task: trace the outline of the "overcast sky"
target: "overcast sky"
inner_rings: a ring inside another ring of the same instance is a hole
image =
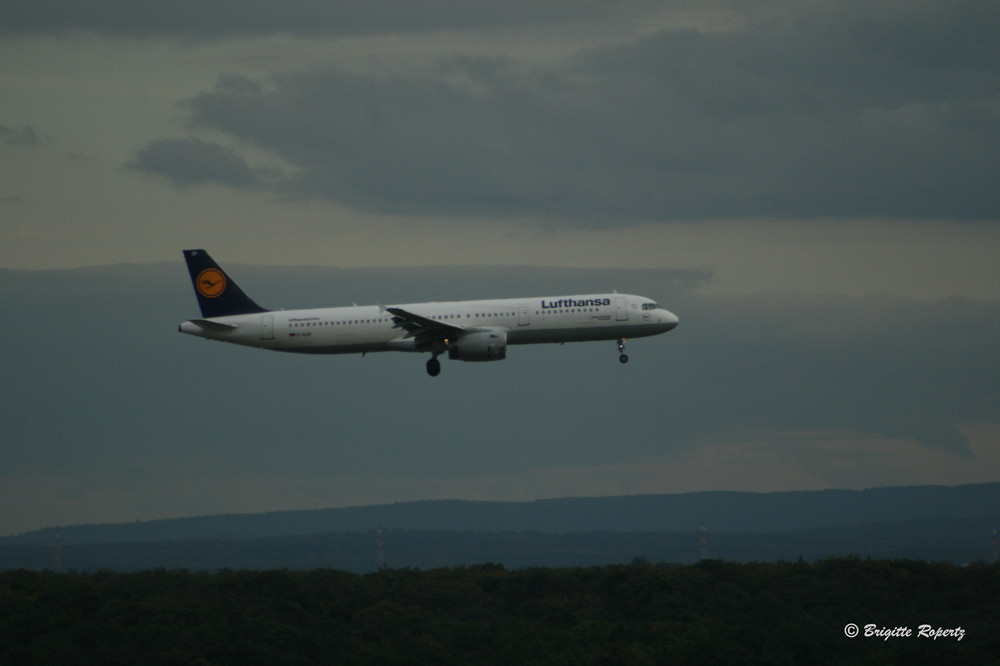
[[[19,505],[40,479],[84,493],[89,481],[118,488],[90,504],[53,499],[31,519],[9,509],[7,531],[70,522],[235,509],[297,508],[424,497],[507,498],[712,489],[775,489],[999,479],[1000,468],[989,444],[1000,432],[996,346],[1000,275],[1000,5],[994,2],[528,2],[231,2],[0,2],[0,268],[10,284],[25,284],[23,271],[136,263],[189,292],[179,250],[201,246],[231,265],[360,269],[307,274],[310,278],[348,281],[307,292],[330,301],[304,303],[288,269],[254,269],[255,285],[275,307],[343,304],[369,296],[385,301],[542,294],[504,266],[565,267],[584,271],[524,272],[542,286],[577,291],[570,279],[604,289],[634,283],[681,316],[679,330],[640,344],[654,363],[602,369],[596,386],[581,398],[582,371],[610,357],[600,345],[565,348],[558,362],[539,350],[519,350],[503,363],[443,373],[453,392],[502,392],[505,414],[526,412],[578,419],[596,407],[624,415],[637,405],[655,420],[664,405],[682,402],[686,416],[655,424],[672,445],[645,443],[617,459],[595,433],[574,456],[496,452],[521,435],[535,452],[551,446],[552,430],[522,434],[523,421],[486,420],[499,436],[473,437],[473,417],[407,407],[427,447],[426,431],[447,424],[456,431],[442,446],[461,452],[446,475],[432,446],[419,473],[379,485],[369,459],[345,465],[335,494],[321,473],[310,484],[291,473],[252,502],[246,488],[268,484],[261,459],[244,476],[215,476],[202,501],[176,502],[180,471],[147,499],[121,477],[77,475],[72,482],[44,465],[45,446],[88,447],[62,430],[30,429],[23,416],[47,385],[22,362],[5,357],[6,385],[33,387],[1,409],[21,466],[0,498]],[[167,368],[192,360],[216,377],[303,372],[311,392],[342,390],[343,360],[304,361],[199,345],[174,335],[145,350],[167,359],[153,377],[129,375],[128,365],[101,358],[99,375],[66,373],[58,393],[67,414],[87,395],[142,379],[175,386]],[[416,469],[410,429],[387,406],[356,409],[379,426],[381,455]],[[170,317],[140,323],[116,309],[100,320],[78,313],[91,341],[109,320],[142,332],[196,315],[193,297],[168,308]],[[45,335],[18,340],[21,356],[57,368],[86,349]],[[421,370],[415,356],[375,360],[352,378],[375,390]],[[100,303],[125,287],[105,280],[100,294],[61,295],[64,283],[49,279],[46,292],[15,303],[23,317],[38,317],[30,303]],[[328,401],[314,398],[274,415],[268,428],[306,429]],[[184,399],[161,392],[151,421],[184,425]],[[134,426],[128,436],[168,458],[177,438]],[[135,414],[103,411],[95,402],[90,413],[131,424]],[[410,397],[419,406],[426,388],[420,376]],[[467,288],[443,296],[449,275]],[[213,445],[198,439],[183,445],[201,453]],[[149,414],[152,405],[125,401],[130,409]],[[398,297],[387,284],[392,277],[407,288]],[[149,274],[138,269],[131,279],[147,287]]]

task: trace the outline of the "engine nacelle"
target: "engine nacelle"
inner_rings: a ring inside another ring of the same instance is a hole
[[[453,360],[481,362],[502,360],[506,358],[507,334],[505,330],[498,330],[475,331],[466,334],[450,344],[448,351],[448,357]]]

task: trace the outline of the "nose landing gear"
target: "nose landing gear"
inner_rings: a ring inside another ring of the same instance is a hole
[[[620,354],[619,359],[622,364],[627,363],[629,359],[628,355],[624,353],[626,340],[625,338],[620,338],[618,341],[618,350]]]

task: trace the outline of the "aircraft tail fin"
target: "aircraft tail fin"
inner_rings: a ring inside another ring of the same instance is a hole
[[[201,311],[204,318],[210,318],[231,315],[259,313],[269,311],[261,307],[246,294],[203,249],[183,250],[184,255]]]

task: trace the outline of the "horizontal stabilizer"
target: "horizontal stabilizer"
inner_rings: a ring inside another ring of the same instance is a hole
[[[231,331],[236,329],[236,326],[220,322],[204,319],[197,319],[189,321],[192,323],[201,328],[216,331]]]

